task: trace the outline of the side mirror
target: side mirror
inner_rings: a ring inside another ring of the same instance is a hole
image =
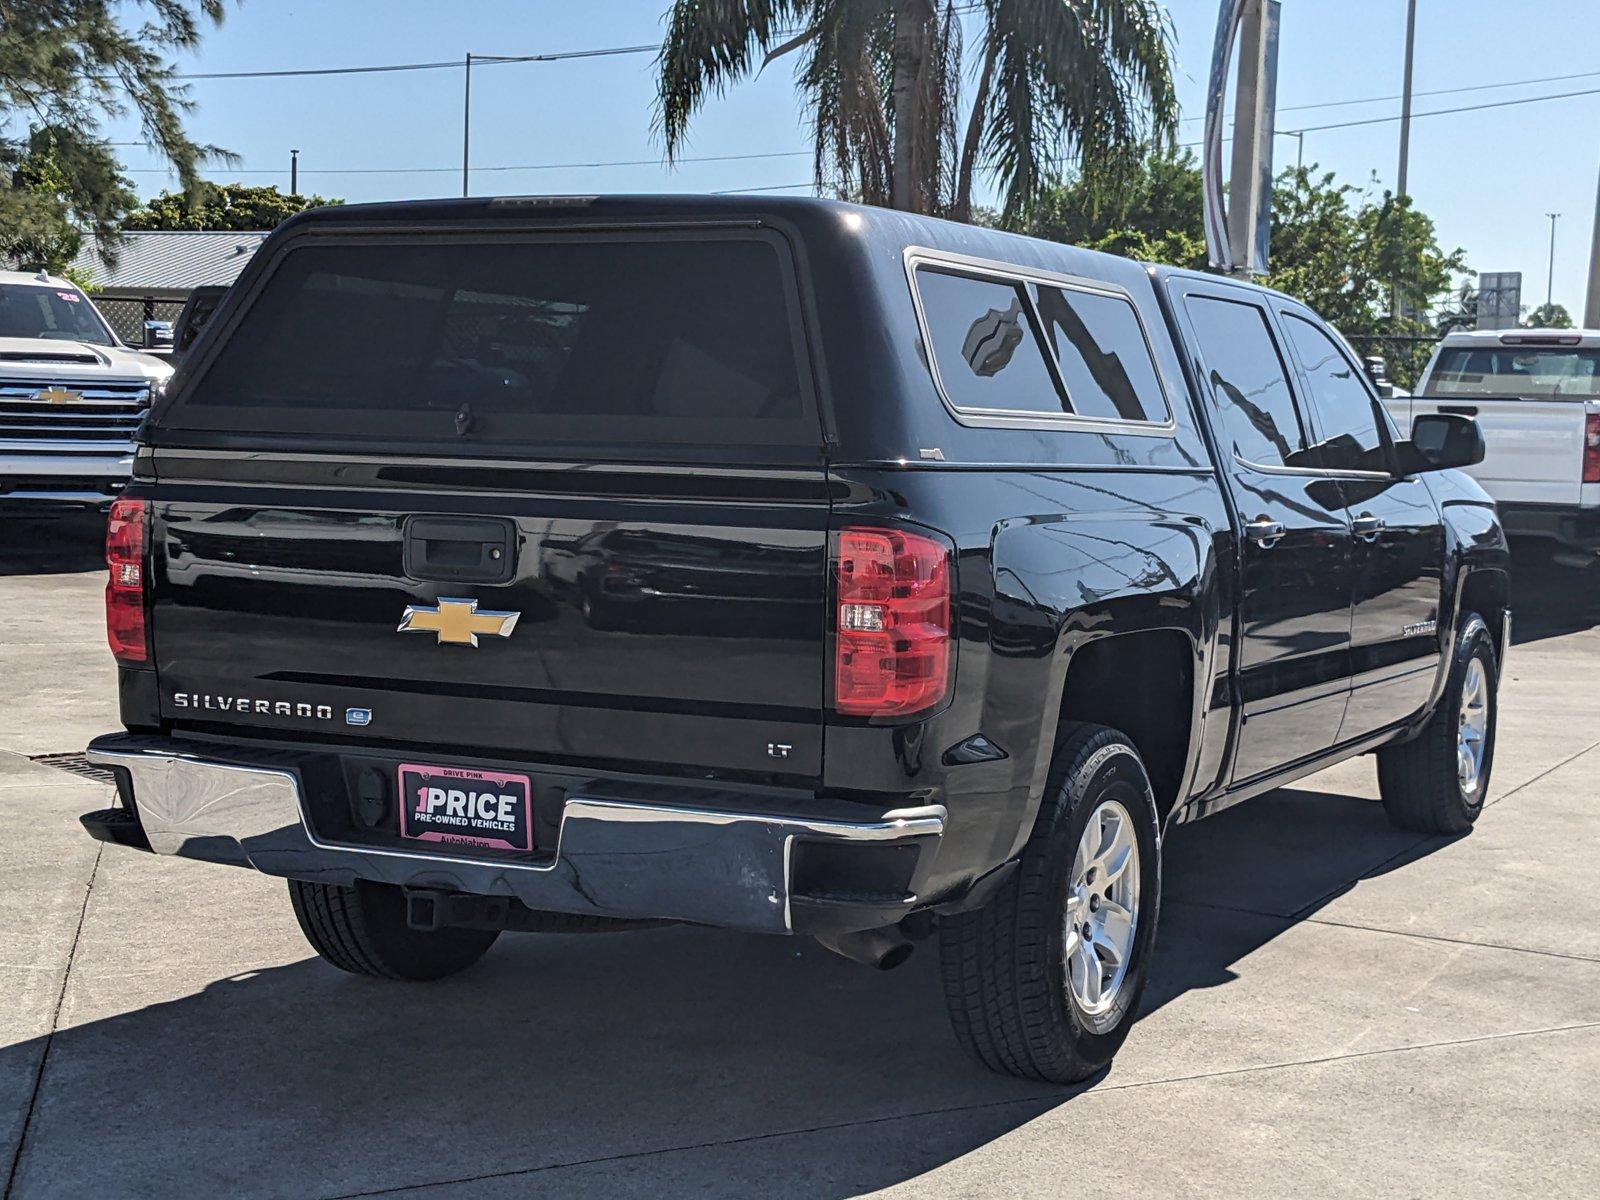
[[[1475,418],[1454,414],[1435,413],[1418,415],[1413,422],[1410,440],[1397,445],[1403,468],[1407,474],[1458,468],[1474,465],[1483,461],[1486,449],[1483,433]]]
[[[145,320],[142,327],[142,348],[149,349],[171,347],[173,343],[173,327],[171,322],[155,320]]]

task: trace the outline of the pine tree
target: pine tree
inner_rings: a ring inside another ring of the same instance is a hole
[[[137,202],[103,130],[106,120],[134,116],[147,145],[172,166],[186,192],[202,187],[200,168],[207,162],[232,160],[226,152],[191,140],[183,123],[193,106],[187,88],[178,81],[171,57],[198,45],[203,26],[222,20],[223,0],[0,0],[0,258],[25,267],[59,267],[86,232],[111,247],[121,217]]]

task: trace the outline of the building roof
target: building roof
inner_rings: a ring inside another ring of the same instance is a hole
[[[71,262],[71,269],[90,279],[100,290],[129,290],[184,291],[206,284],[231,285],[268,234],[264,232],[129,231],[123,234],[116,248],[116,266],[109,266],[102,260],[95,241],[90,237]]]

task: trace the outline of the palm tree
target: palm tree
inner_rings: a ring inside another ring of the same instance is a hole
[[[1064,166],[1076,163],[1087,175],[1109,170],[1153,143],[1170,142],[1177,115],[1167,18],[1156,0],[967,0],[823,0],[674,0],[658,62],[658,124],[670,162],[685,146],[689,122],[704,100],[791,52],[800,52],[795,78],[813,128],[815,179],[865,202],[968,219],[975,173],[988,173],[1000,183],[1008,216],[1024,214]],[[981,13],[982,37],[973,96],[962,136],[955,136],[963,56],[960,17],[971,12]]]

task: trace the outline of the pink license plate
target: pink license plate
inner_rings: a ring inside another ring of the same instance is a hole
[[[531,851],[533,847],[531,812],[531,779],[525,775],[405,763],[398,768],[401,836],[409,839],[503,850]]]

